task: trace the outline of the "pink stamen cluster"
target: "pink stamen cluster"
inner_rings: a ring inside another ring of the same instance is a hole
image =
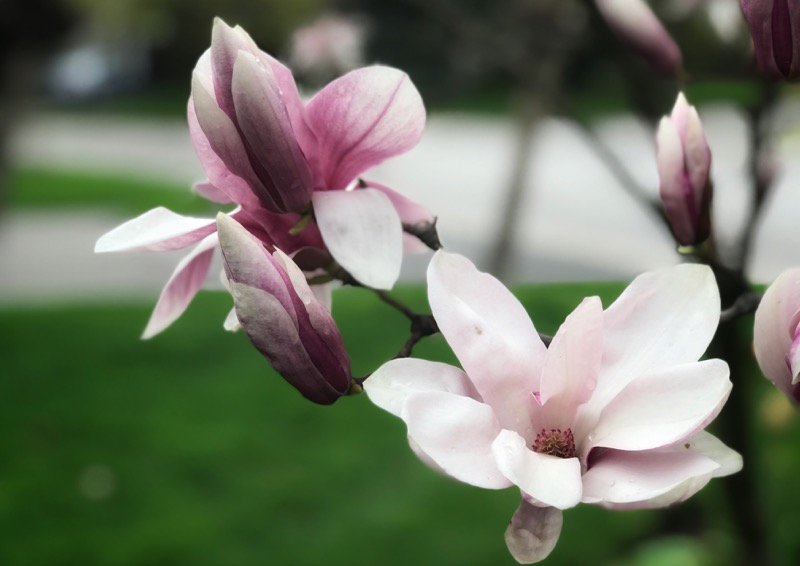
[[[566,459],[576,457],[576,450],[573,433],[571,429],[567,429],[563,431],[560,429],[544,429],[538,433],[532,448],[535,452]]]

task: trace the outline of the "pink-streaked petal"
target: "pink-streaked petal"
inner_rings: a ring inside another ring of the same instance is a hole
[[[536,413],[542,416],[542,421],[535,424],[536,428],[551,428],[566,429],[571,427],[578,407],[587,401],[595,390],[603,349],[603,314],[602,305],[598,296],[585,299],[567,318],[554,337],[548,349],[542,373],[539,400],[544,406],[544,410]]]
[[[657,165],[660,182],[660,196],[674,234],[677,240],[684,245],[695,243],[697,218],[691,214],[687,200],[692,190],[685,172],[685,160],[684,146],[674,123],[670,118],[664,117],[660,121],[656,136],[657,150]]]
[[[416,202],[385,186],[370,181],[366,181],[367,185],[384,193],[390,199],[402,222],[403,226],[409,225],[413,226],[423,223],[427,223],[434,224],[436,219],[426,209]],[[428,251],[429,247],[416,237],[404,232],[403,235],[403,251],[407,254],[416,254]]]
[[[503,428],[514,430],[529,438],[532,432],[529,411],[533,393],[539,390],[539,379],[547,351],[522,305],[502,283],[490,275],[479,272],[469,260],[459,255],[446,253],[440,250],[434,254],[428,269],[428,295],[433,314],[441,331],[485,402],[493,407]]]
[[[389,67],[375,66],[355,70],[327,85],[307,106],[309,120],[319,142],[320,164],[326,189],[343,189],[361,173],[390,157],[403,153],[415,146],[421,137],[425,122],[425,110],[420,95],[406,74]]]
[[[505,533],[505,540],[510,553],[519,564],[532,564],[544,560],[553,550],[559,538],[563,522],[563,514],[561,510],[553,507],[541,507],[532,505],[523,499],[515,512]]]
[[[647,450],[675,443],[689,436],[709,423],[719,413],[731,390],[728,364],[721,360],[714,359],[672,367],[656,373],[640,376],[629,384],[605,407],[596,426],[590,435],[592,445],[632,451]]]
[[[186,309],[204,282],[210,266],[214,251],[218,244],[217,234],[213,233],[204,239],[186,256],[179,263],[163,290],[142,336],[143,339],[148,339],[163,331],[175,321]]]
[[[228,201],[237,203],[251,209],[259,207],[258,200],[245,180],[229,170],[220,157],[216,154],[201,127],[197,118],[193,97],[190,96],[187,108],[188,127],[193,146],[209,182],[216,188],[218,192],[226,195]],[[216,202],[222,202],[211,198]]]
[[[506,478],[534,500],[559,509],[566,509],[577,505],[582,499],[581,466],[578,458],[562,458],[536,453],[528,447],[525,439],[515,432],[503,429],[497,436],[492,445],[492,450],[498,467]]]
[[[130,251],[171,251],[181,249],[200,241],[216,230],[215,219],[190,217],[177,214],[163,207],[158,207],[122,224],[99,238],[95,246],[95,253]]]
[[[396,210],[403,224],[417,224],[421,222],[434,222],[435,218],[428,210],[418,203],[392,189],[381,184],[370,181],[365,181],[369,187],[379,190],[387,196]]]
[[[471,398],[478,398],[470,380],[463,371],[447,364],[411,358],[403,358],[389,361],[380,367],[364,381],[363,387],[371,401],[379,407],[399,417],[404,403],[411,394],[438,391]]]
[[[374,189],[358,189],[346,191],[329,191],[315,192],[312,197],[315,216],[323,240],[333,258],[359,282],[375,289],[390,289],[398,279],[402,260],[402,229],[400,220],[388,197]]]
[[[602,455],[583,476],[583,502],[603,505],[608,507],[637,509],[662,507],[684,500],[695,493],[709,481],[720,464],[706,456],[688,449],[681,450],[663,449],[640,452],[626,452],[609,450]]]
[[[797,314],[800,307],[800,267],[782,272],[766,290],[755,314],[754,329],[754,350],[759,366],[765,377],[794,401],[798,400],[794,393],[795,374],[791,366],[795,356],[791,355],[793,344],[797,329]]]
[[[212,151],[222,162],[227,170],[244,180],[258,197],[261,204],[271,211],[284,212],[272,197],[268,189],[254,171],[249,156],[236,126],[229,116],[218,106],[211,93],[206,90],[196,74],[192,80],[192,100],[197,121]],[[227,190],[226,186],[219,182],[213,175],[218,172],[206,168],[206,172],[212,182],[222,189]],[[195,144],[204,141],[193,136]],[[207,156],[198,151],[201,161]]]
[[[277,264],[288,276],[291,289],[302,306],[297,305],[295,310],[299,312],[301,308],[305,310],[308,322],[313,330],[313,334],[319,337],[323,343],[327,345],[337,364],[349,371],[349,358],[342,342],[340,333],[333,319],[329,309],[318,301],[315,294],[306,280],[306,276],[290,257],[279,250],[275,250],[273,258]]]
[[[512,485],[497,468],[492,452],[492,443],[500,429],[491,407],[473,399],[450,393],[436,391],[409,395],[403,403],[400,416],[407,425],[409,437],[448,475],[460,481],[479,487],[490,489],[500,489]]]
[[[292,298],[276,262],[264,247],[263,243],[257,239],[235,219],[221,213],[217,217],[217,223],[220,243],[224,260],[226,275],[231,282],[236,282],[265,291],[274,296],[298,325]],[[237,313],[241,316],[241,310],[237,305]]]
[[[598,9],[609,26],[619,37],[633,48],[656,69],[663,74],[674,75],[679,71],[682,65],[682,55],[680,49],[653,12],[645,0],[595,0]]]
[[[215,186],[215,185],[210,182],[207,181],[195,183],[192,187],[193,191],[202,197],[212,202],[219,204],[229,204],[233,202],[229,195]]]
[[[720,311],[719,292],[712,271],[705,265],[684,264],[638,276],[605,312],[604,352],[601,373],[595,394],[589,403],[601,410],[620,390],[639,375],[653,373],[668,367],[698,360],[705,351],[718,326]]]
[[[683,138],[685,157],[685,166],[689,181],[692,188],[696,207],[700,211],[705,186],[708,180],[711,163],[711,152],[706,139],[703,127],[696,109],[693,105],[688,107],[686,128]]]
[[[276,78],[270,66],[262,63],[251,53],[239,52],[234,66],[232,89],[237,122],[254,163],[258,163],[263,170],[261,177],[268,176],[272,184],[263,181],[269,190],[271,199],[282,207],[275,212],[297,211],[308,205],[313,187],[312,173],[294,135],[286,107]]]
[[[212,73],[215,97],[218,105],[232,120],[236,120],[236,112],[234,106],[232,87],[235,62],[240,51],[254,54],[259,51],[252,39],[241,27],[232,28],[219,18],[215,18],[213,23],[211,49],[210,47]]]
[[[297,324],[284,307],[273,295],[263,290],[232,281],[231,288],[235,303],[237,315],[242,322],[242,326],[253,344],[270,362],[274,369],[306,398],[318,404],[330,404],[337,400],[347,389],[347,383],[338,383],[336,388],[330,381],[330,376],[321,372],[330,369],[337,375],[341,373],[338,368],[319,367],[312,359],[298,331]]]

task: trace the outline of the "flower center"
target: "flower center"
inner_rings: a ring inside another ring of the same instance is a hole
[[[534,443],[532,447],[535,452],[549,455],[561,458],[572,458],[576,456],[576,451],[572,429],[567,429],[563,431],[560,429],[543,429],[537,435]]]

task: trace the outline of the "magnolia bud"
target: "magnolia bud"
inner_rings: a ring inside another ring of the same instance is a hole
[[[666,75],[675,75],[682,69],[682,55],[680,49],[644,0],[595,0],[596,6],[613,32],[643,57],[658,71]]]
[[[795,0],[740,0],[742,10],[751,32],[757,65],[762,73],[771,79],[794,79],[800,76],[800,36],[800,3]]]
[[[710,233],[710,208],[712,192],[709,176],[711,155],[700,120],[695,108],[687,103],[684,95],[680,93],[670,116],[662,117],[657,134],[657,163],[660,180],[660,195],[675,238],[682,245],[696,245],[706,240]]]
[[[228,279],[237,317],[253,345],[268,359],[275,370],[307,399],[320,404],[330,404],[349,391],[351,383],[350,363],[339,331],[328,309],[320,303],[311,290],[303,273],[288,256],[279,251],[271,256],[261,243],[236,221],[221,213],[217,218],[218,233]]]

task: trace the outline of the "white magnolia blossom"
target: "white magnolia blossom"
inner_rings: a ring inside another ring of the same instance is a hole
[[[364,382],[371,401],[406,421],[411,447],[424,462],[455,479],[483,488],[496,489],[517,486],[523,498],[506,532],[506,542],[514,558],[526,564],[544,559],[554,547],[560,533],[563,511],[582,502],[618,509],[663,507],[687,499],[713,478],[739,471],[742,458],[704,430],[719,412],[731,389],[727,363],[717,359],[698,361],[715,333],[720,313],[719,295],[712,272],[706,266],[684,265],[638,277],[605,312],[598,297],[586,298],[565,321],[547,348],[521,304],[496,278],[479,272],[465,257],[438,251],[428,270],[429,299],[434,317],[464,369],[419,359],[396,359],[384,365]]]

